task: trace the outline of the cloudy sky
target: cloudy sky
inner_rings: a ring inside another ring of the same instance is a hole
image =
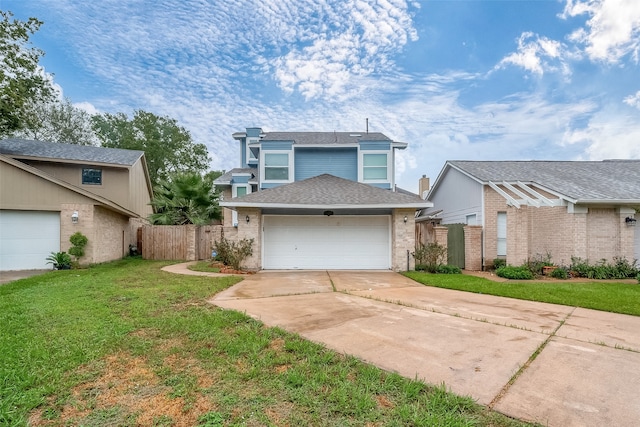
[[[367,117],[370,131],[380,131],[395,140],[410,144],[397,158],[397,184],[417,192],[417,179],[424,174],[435,179],[446,160],[517,160],[521,159],[594,160],[609,158],[640,158],[640,0],[233,0],[0,0],[0,9],[12,11],[19,19],[34,16],[45,22],[32,41],[47,53],[41,62],[72,102],[91,111],[132,113],[136,108],[172,117],[190,131],[195,141],[208,145],[213,169],[229,169],[238,165],[237,146],[230,134],[257,125],[268,131],[364,131]]]

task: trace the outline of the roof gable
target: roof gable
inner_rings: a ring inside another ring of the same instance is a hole
[[[132,166],[144,155],[144,151],[78,145],[10,138],[0,141],[0,153],[13,158],[34,158],[65,162],[83,162],[95,164],[107,164],[119,166]]]

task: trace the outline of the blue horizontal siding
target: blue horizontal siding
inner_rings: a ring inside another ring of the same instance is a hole
[[[354,181],[357,181],[358,174],[357,165],[357,150],[354,148],[345,149],[327,148],[299,148],[295,150],[295,181],[299,181],[323,174],[330,174],[342,178]]]
[[[391,184],[389,183],[366,183],[374,187],[376,187],[384,189],[391,189]]]
[[[249,182],[250,176],[233,176],[232,179],[232,183],[239,184],[245,184]]]
[[[361,142],[360,143],[360,149],[363,150],[390,150],[391,146],[390,147],[390,142],[380,141],[363,141]]]
[[[262,141],[261,146],[262,144],[262,150],[291,150],[292,148],[293,142],[291,141]]]

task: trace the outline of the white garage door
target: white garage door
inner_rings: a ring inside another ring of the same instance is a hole
[[[0,270],[15,270],[48,269],[52,268],[51,264],[46,264],[46,258],[53,252],[58,252],[60,248],[60,212],[16,211],[2,210],[0,214]]]
[[[391,249],[390,216],[264,216],[263,253],[263,268],[268,269],[390,269]]]

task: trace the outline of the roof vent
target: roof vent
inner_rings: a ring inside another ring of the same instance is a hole
[[[353,133],[349,135],[352,137],[360,137],[363,135],[359,134]]]

